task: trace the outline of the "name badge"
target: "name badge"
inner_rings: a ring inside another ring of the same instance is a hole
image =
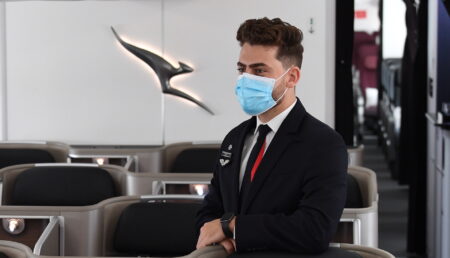
[[[231,148],[232,150],[232,145],[230,144],[227,149],[229,150],[227,151],[222,150],[221,153],[219,161],[222,167],[223,167],[230,163],[230,162],[232,155]]]

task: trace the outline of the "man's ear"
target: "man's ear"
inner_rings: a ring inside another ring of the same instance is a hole
[[[294,88],[296,84],[297,84],[299,80],[301,75],[301,71],[299,67],[295,66],[294,65],[288,73],[288,78],[286,87],[289,88]]]

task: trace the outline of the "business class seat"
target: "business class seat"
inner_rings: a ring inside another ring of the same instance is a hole
[[[378,247],[378,196],[376,176],[375,172],[366,168],[354,166],[350,166],[348,169],[347,188],[347,199],[345,208],[341,217],[340,223],[336,237],[335,242],[346,243],[351,243],[371,247]]]
[[[103,224],[103,256],[166,256],[178,256],[187,254],[194,250],[196,239],[195,230],[193,226],[196,211],[201,205],[192,201],[201,199],[201,197],[194,197],[175,195],[167,195],[165,196],[153,196],[131,197],[105,205]],[[394,257],[378,249],[367,247],[361,247],[349,244],[337,244],[340,248],[332,247],[327,253],[317,256],[264,252],[233,255],[229,257],[291,257],[307,258],[311,257],[338,258],[368,257],[367,258],[384,257],[388,258]],[[170,202],[157,202],[163,200],[178,200],[182,200],[176,203]],[[219,254],[210,257],[226,257]],[[183,199],[191,200],[188,202],[182,202]]]
[[[108,165],[100,166],[93,164],[81,164],[55,163],[53,164],[30,164],[11,166],[0,170],[0,176],[3,180],[4,184],[2,198],[2,206],[0,206],[0,217],[17,217],[26,219],[26,227],[34,229],[32,237],[37,240],[43,232],[43,228],[27,222],[39,216],[43,217],[55,216],[61,219],[63,231],[59,232],[65,250],[64,254],[73,255],[86,255],[92,251],[89,247],[94,239],[87,240],[85,236],[90,235],[96,238],[96,233],[91,233],[92,225],[96,223],[99,203],[115,198],[126,193],[125,185],[126,173],[121,167]],[[17,241],[27,242],[26,236],[16,236]],[[34,248],[35,242],[29,244],[29,248]],[[79,243],[75,247],[73,243]]]
[[[40,163],[47,163],[58,162],[63,163],[67,162],[69,147],[63,143],[53,142],[7,142],[0,142],[0,169],[5,167],[19,164]]]

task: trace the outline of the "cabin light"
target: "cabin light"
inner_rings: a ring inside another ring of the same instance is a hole
[[[105,163],[105,158],[96,158],[95,161],[98,165],[104,165]]]
[[[25,228],[25,223],[24,219],[20,218],[4,218],[3,221],[3,227],[5,231],[13,235],[17,235],[23,232]]]
[[[206,184],[190,184],[189,186],[189,190],[191,194],[202,196],[206,195],[208,192],[208,185]]]

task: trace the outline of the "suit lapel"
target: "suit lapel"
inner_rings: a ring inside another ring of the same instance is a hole
[[[289,145],[298,140],[298,136],[297,132],[306,112],[299,100],[298,99],[296,104],[292,110],[283,122],[271,142],[261,162],[253,180],[250,186],[249,192],[243,203],[241,214],[245,214],[248,210],[252,202],[264,184],[266,180],[273,171],[274,167]]]
[[[256,117],[252,117],[252,118],[248,120],[243,129],[240,133],[236,138],[234,142],[234,146],[237,146],[237,151],[233,154],[235,158],[231,165],[232,172],[232,176],[229,177],[230,183],[230,189],[232,190],[233,198],[233,210],[237,215],[239,208],[239,183],[240,171],[242,155],[243,147],[247,136],[250,131],[255,128],[256,124]]]

